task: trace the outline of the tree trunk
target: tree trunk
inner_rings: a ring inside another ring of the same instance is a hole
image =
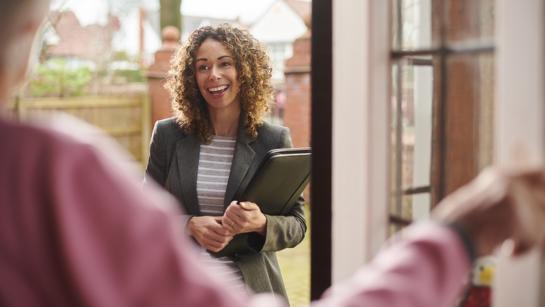
[[[167,26],[173,26],[177,28],[181,32],[181,23],[182,19],[180,11],[181,4],[181,0],[160,0],[160,25],[162,30]]]

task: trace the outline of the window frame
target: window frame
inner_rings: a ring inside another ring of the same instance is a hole
[[[311,298],[316,299],[332,284],[349,276],[376,253],[385,240],[387,223],[388,171],[388,132],[389,112],[386,104],[373,102],[387,101],[389,89],[389,38],[388,1],[378,0],[367,1],[355,0],[313,0],[312,5],[312,71],[311,75],[312,95],[312,129],[313,167],[311,197],[311,222],[312,226],[311,243]],[[360,36],[362,40],[353,40]]]
[[[416,56],[424,56],[432,58],[431,62],[438,62],[433,68],[439,70],[433,74],[438,81],[433,84],[434,97],[432,104],[432,140],[430,186],[416,186],[404,188],[401,183],[403,164],[403,145],[401,140],[403,134],[402,117],[397,115],[395,136],[396,142],[394,150],[396,159],[394,169],[396,182],[392,188],[393,194],[393,207],[401,211],[401,203],[404,196],[418,195],[424,193],[430,193],[432,208],[443,198],[462,184],[468,181],[477,173],[478,169],[472,169],[465,173],[462,178],[454,182],[448,180],[450,173],[449,169],[455,169],[460,167],[447,160],[447,141],[457,139],[458,133],[447,126],[449,115],[446,111],[453,102],[448,98],[449,92],[449,72],[448,59],[459,56],[473,56],[494,55],[495,47],[493,43],[485,41],[467,42],[448,42],[447,37],[447,19],[445,1],[431,1],[431,10],[436,19],[430,22],[435,25],[438,38],[436,47],[412,49],[403,49],[403,14],[402,5],[404,0],[392,0],[394,6],[391,11],[391,18],[396,18],[397,34],[395,43],[399,48],[393,47],[390,52],[391,63],[396,67],[397,74],[396,79],[397,86],[395,95],[396,100],[394,113],[401,114],[403,81],[402,76],[402,69],[403,61],[413,62]],[[414,221],[402,216],[397,212],[389,212],[389,224],[397,229],[410,225]],[[473,142],[456,142],[456,152],[472,152]],[[474,117],[470,115],[465,121],[473,121]],[[415,63],[415,65],[426,65],[426,63]],[[479,158],[475,155],[474,160]]]
[[[498,164],[506,166],[512,163],[513,156],[521,147],[525,147],[525,158],[527,163],[544,163],[545,157],[545,69],[545,3],[541,0],[512,1],[508,0],[496,0],[497,17],[496,27],[498,52],[496,62],[498,67],[496,71],[497,84],[496,88],[497,104],[495,119],[495,151]],[[492,300],[495,307],[525,306],[532,307],[545,306],[545,295],[542,290],[545,285],[545,255],[535,250],[524,256],[517,258],[511,257],[509,248],[502,248],[499,254]]]
[[[313,0],[312,5],[312,15],[311,20],[313,32],[311,38],[311,48],[312,52],[311,63],[311,136],[312,151],[311,198],[311,266],[311,301],[320,298],[324,291],[332,285],[331,271],[332,261],[331,256],[332,232],[331,210],[332,194],[331,188],[332,182],[332,120],[331,116],[332,110],[332,0]]]

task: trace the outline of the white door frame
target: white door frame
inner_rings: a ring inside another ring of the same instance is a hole
[[[512,159],[523,156],[530,162],[543,162],[545,155],[545,39],[545,5],[543,0],[526,0],[522,1],[496,0],[496,47],[496,81],[495,152],[498,164],[512,164]],[[509,307],[516,306],[535,307],[544,306],[545,301],[542,293],[544,272],[543,255],[535,251],[524,257],[516,259],[510,258],[504,249],[499,257],[493,295],[493,306],[498,307]]]
[[[335,283],[352,275],[355,270],[372,257],[386,238],[388,208],[389,121],[389,81],[390,77],[389,40],[389,1],[381,0],[333,0],[333,95],[332,136],[332,282]]]

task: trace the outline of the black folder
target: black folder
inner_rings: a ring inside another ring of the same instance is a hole
[[[283,149],[273,149],[268,152],[248,185],[247,189],[240,195],[236,199],[240,201],[250,201],[258,204],[262,212],[269,215],[284,215],[290,211],[296,203],[299,197],[309,182],[311,169],[311,152],[310,148],[287,148]],[[241,254],[254,253],[258,252],[252,246],[256,245],[253,241],[260,239],[260,235],[253,233],[237,234],[230,243],[222,250],[214,255],[219,256],[229,256],[237,254]]]

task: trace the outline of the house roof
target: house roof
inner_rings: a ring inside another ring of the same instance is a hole
[[[285,43],[292,42],[297,38],[304,34],[308,29],[304,21],[292,7],[284,0],[279,0],[272,3],[272,4],[256,22],[251,25],[250,32],[259,40],[267,44],[270,43]]]
[[[120,26],[119,21],[116,16],[110,16],[108,24],[104,25],[93,24],[86,26],[82,26],[74,12],[70,11],[64,11],[62,12],[52,12],[50,20],[54,20],[53,26],[58,39],[57,43],[51,46],[48,50],[48,54],[52,56],[75,57],[92,60],[95,60],[104,55],[104,51],[111,49],[111,45],[113,33],[118,30]]]
[[[312,11],[311,3],[313,3],[309,0],[283,0],[305,23],[305,24],[310,30],[311,26],[311,9]]]

